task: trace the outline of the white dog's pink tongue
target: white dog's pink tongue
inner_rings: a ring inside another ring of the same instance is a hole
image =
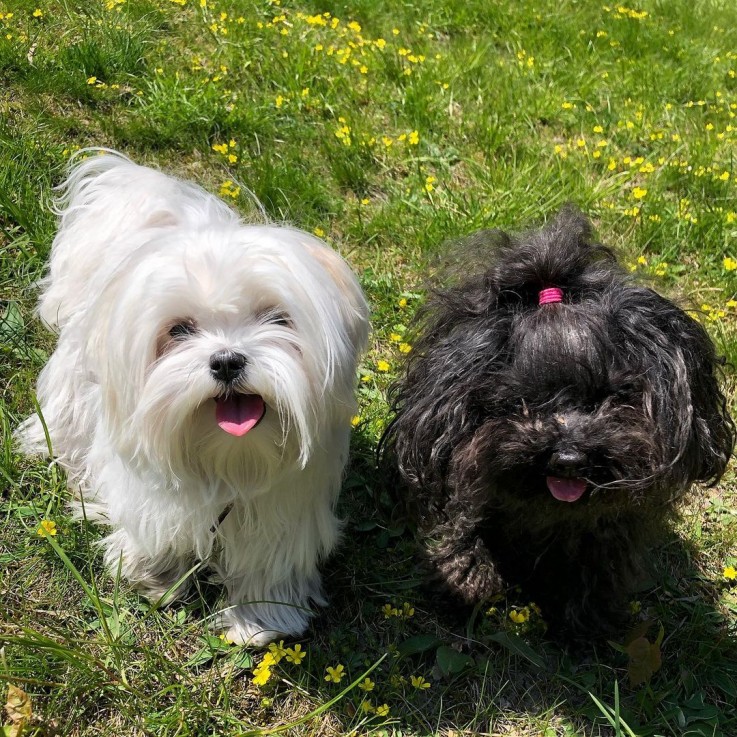
[[[263,399],[258,395],[236,395],[216,399],[216,419],[219,427],[229,434],[239,437],[244,435],[256,426],[265,413],[265,405]]]
[[[585,479],[577,478],[567,478],[548,476],[546,482],[549,490],[555,499],[565,502],[575,502],[582,496],[586,489],[587,483]]]

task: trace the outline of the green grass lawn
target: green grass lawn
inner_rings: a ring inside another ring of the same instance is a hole
[[[734,737],[737,730],[737,587],[729,575],[737,564],[737,495],[733,472],[689,509],[672,539],[654,554],[658,585],[633,601],[632,625],[641,637],[568,654],[548,642],[540,617],[516,593],[470,614],[437,602],[424,586],[409,534],[393,516],[389,495],[374,467],[375,447],[387,417],[385,391],[411,344],[406,331],[442,244],[482,227],[523,228],[539,224],[568,200],[590,214],[603,241],[617,248],[630,269],[694,309],[731,363],[737,362],[737,7],[732,0],[644,0],[627,7],[590,0],[433,0],[421,3],[325,0],[0,0],[0,305],[1,395],[0,676],[3,700],[17,705],[0,716],[6,735],[61,735],[399,734]],[[16,455],[9,431],[33,410],[33,383],[54,342],[34,321],[34,283],[42,274],[54,231],[53,192],[73,151],[92,145],[119,149],[135,159],[197,181],[246,213],[252,208],[251,190],[270,214],[327,238],[356,269],[372,305],[374,334],[357,382],[361,405],[341,507],[347,522],[343,544],[324,568],[331,606],[317,616],[307,638],[266,670],[260,654],[229,645],[208,632],[206,617],[217,608],[219,592],[203,581],[189,601],[159,612],[103,572],[97,545],[102,531],[73,522],[66,513],[68,493],[60,470]],[[36,533],[43,519],[57,524],[54,538]]]

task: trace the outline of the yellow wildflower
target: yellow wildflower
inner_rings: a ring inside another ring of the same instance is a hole
[[[390,708],[388,704],[383,704],[376,707],[376,714],[379,716],[389,716]]]
[[[271,655],[275,664],[277,664],[282,658],[286,656],[287,651],[284,647],[284,640],[282,640],[277,643],[272,642],[268,647],[269,654]]]
[[[732,566],[726,566],[723,570],[723,577],[728,580],[732,581],[737,579],[737,569]]]
[[[732,271],[737,269],[737,261],[728,256],[723,259],[723,268],[727,271]]]
[[[410,677],[411,684],[414,688],[418,689],[423,690],[430,688],[431,684],[427,681],[421,676],[414,676],[414,675]]]
[[[647,189],[636,186],[632,191],[633,198],[638,199],[642,199],[646,196],[648,191]]]
[[[313,230],[313,232],[316,236],[321,238],[325,236],[325,231],[317,225]]]
[[[239,196],[240,192],[240,187],[234,184],[231,180],[226,180],[221,186],[219,190],[220,197],[226,196],[235,199]]]
[[[51,536],[57,536],[57,531],[56,524],[53,520],[42,520],[38,529],[37,530],[37,534],[42,537]]]
[[[266,684],[270,680],[271,674],[271,667],[262,663],[253,670],[253,683],[260,687]]]
[[[291,647],[286,650],[286,659],[287,661],[297,665],[300,665],[302,661],[307,655],[306,651],[302,651],[302,647],[299,643],[293,646],[295,647]]]
[[[365,679],[358,684],[358,687],[365,692],[369,692],[374,690],[375,684],[370,678],[366,677]]]
[[[409,353],[412,349],[410,344],[403,342],[399,344],[399,351],[404,354],[405,354]]]
[[[522,624],[529,620],[530,615],[527,606],[519,610],[513,608],[509,614],[509,618],[516,624]]]
[[[381,372],[388,372],[390,368],[390,364],[387,361],[383,360],[378,360],[376,366],[377,364],[377,370]]]
[[[334,667],[329,666],[325,669],[327,674],[324,679],[324,680],[335,683],[339,683],[343,679],[345,675],[345,669],[342,664],[338,664],[338,665]]]
[[[409,133],[408,140],[409,145],[417,145],[419,142],[419,135],[418,131],[414,130]]]

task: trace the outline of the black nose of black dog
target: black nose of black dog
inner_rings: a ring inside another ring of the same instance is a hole
[[[217,352],[211,355],[210,360],[210,368],[212,376],[219,381],[229,383],[235,380],[247,363],[247,359],[243,354],[226,349]]]
[[[553,453],[550,458],[549,465],[550,469],[561,476],[569,475],[573,476],[577,475],[577,471],[583,470],[587,462],[587,456],[583,453],[574,449],[568,448],[558,450]]]

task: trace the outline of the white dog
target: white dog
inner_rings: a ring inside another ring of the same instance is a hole
[[[68,473],[70,485],[78,491],[75,512],[113,527],[104,542],[106,564],[113,574],[121,573],[156,601],[180,580],[197,559],[208,562],[225,584],[231,606],[220,614],[220,624],[234,642],[262,646],[279,635],[300,635],[308,624],[310,602],[323,603],[317,564],[336,544],[340,526],[333,511],[347,457],[358,358],[368,338],[368,309],[357,280],[341,257],[312,235],[290,227],[244,224],[230,207],[202,189],[113,154],[92,156],[73,167],[64,187],[59,231],[53,243],[49,275],[44,279],[39,311],[43,321],[59,334],[57,347],[38,379],[38,398],[55,457]],[[26,453],[48,453],[43,423],[35,414],[18,429],[21,446]]]

